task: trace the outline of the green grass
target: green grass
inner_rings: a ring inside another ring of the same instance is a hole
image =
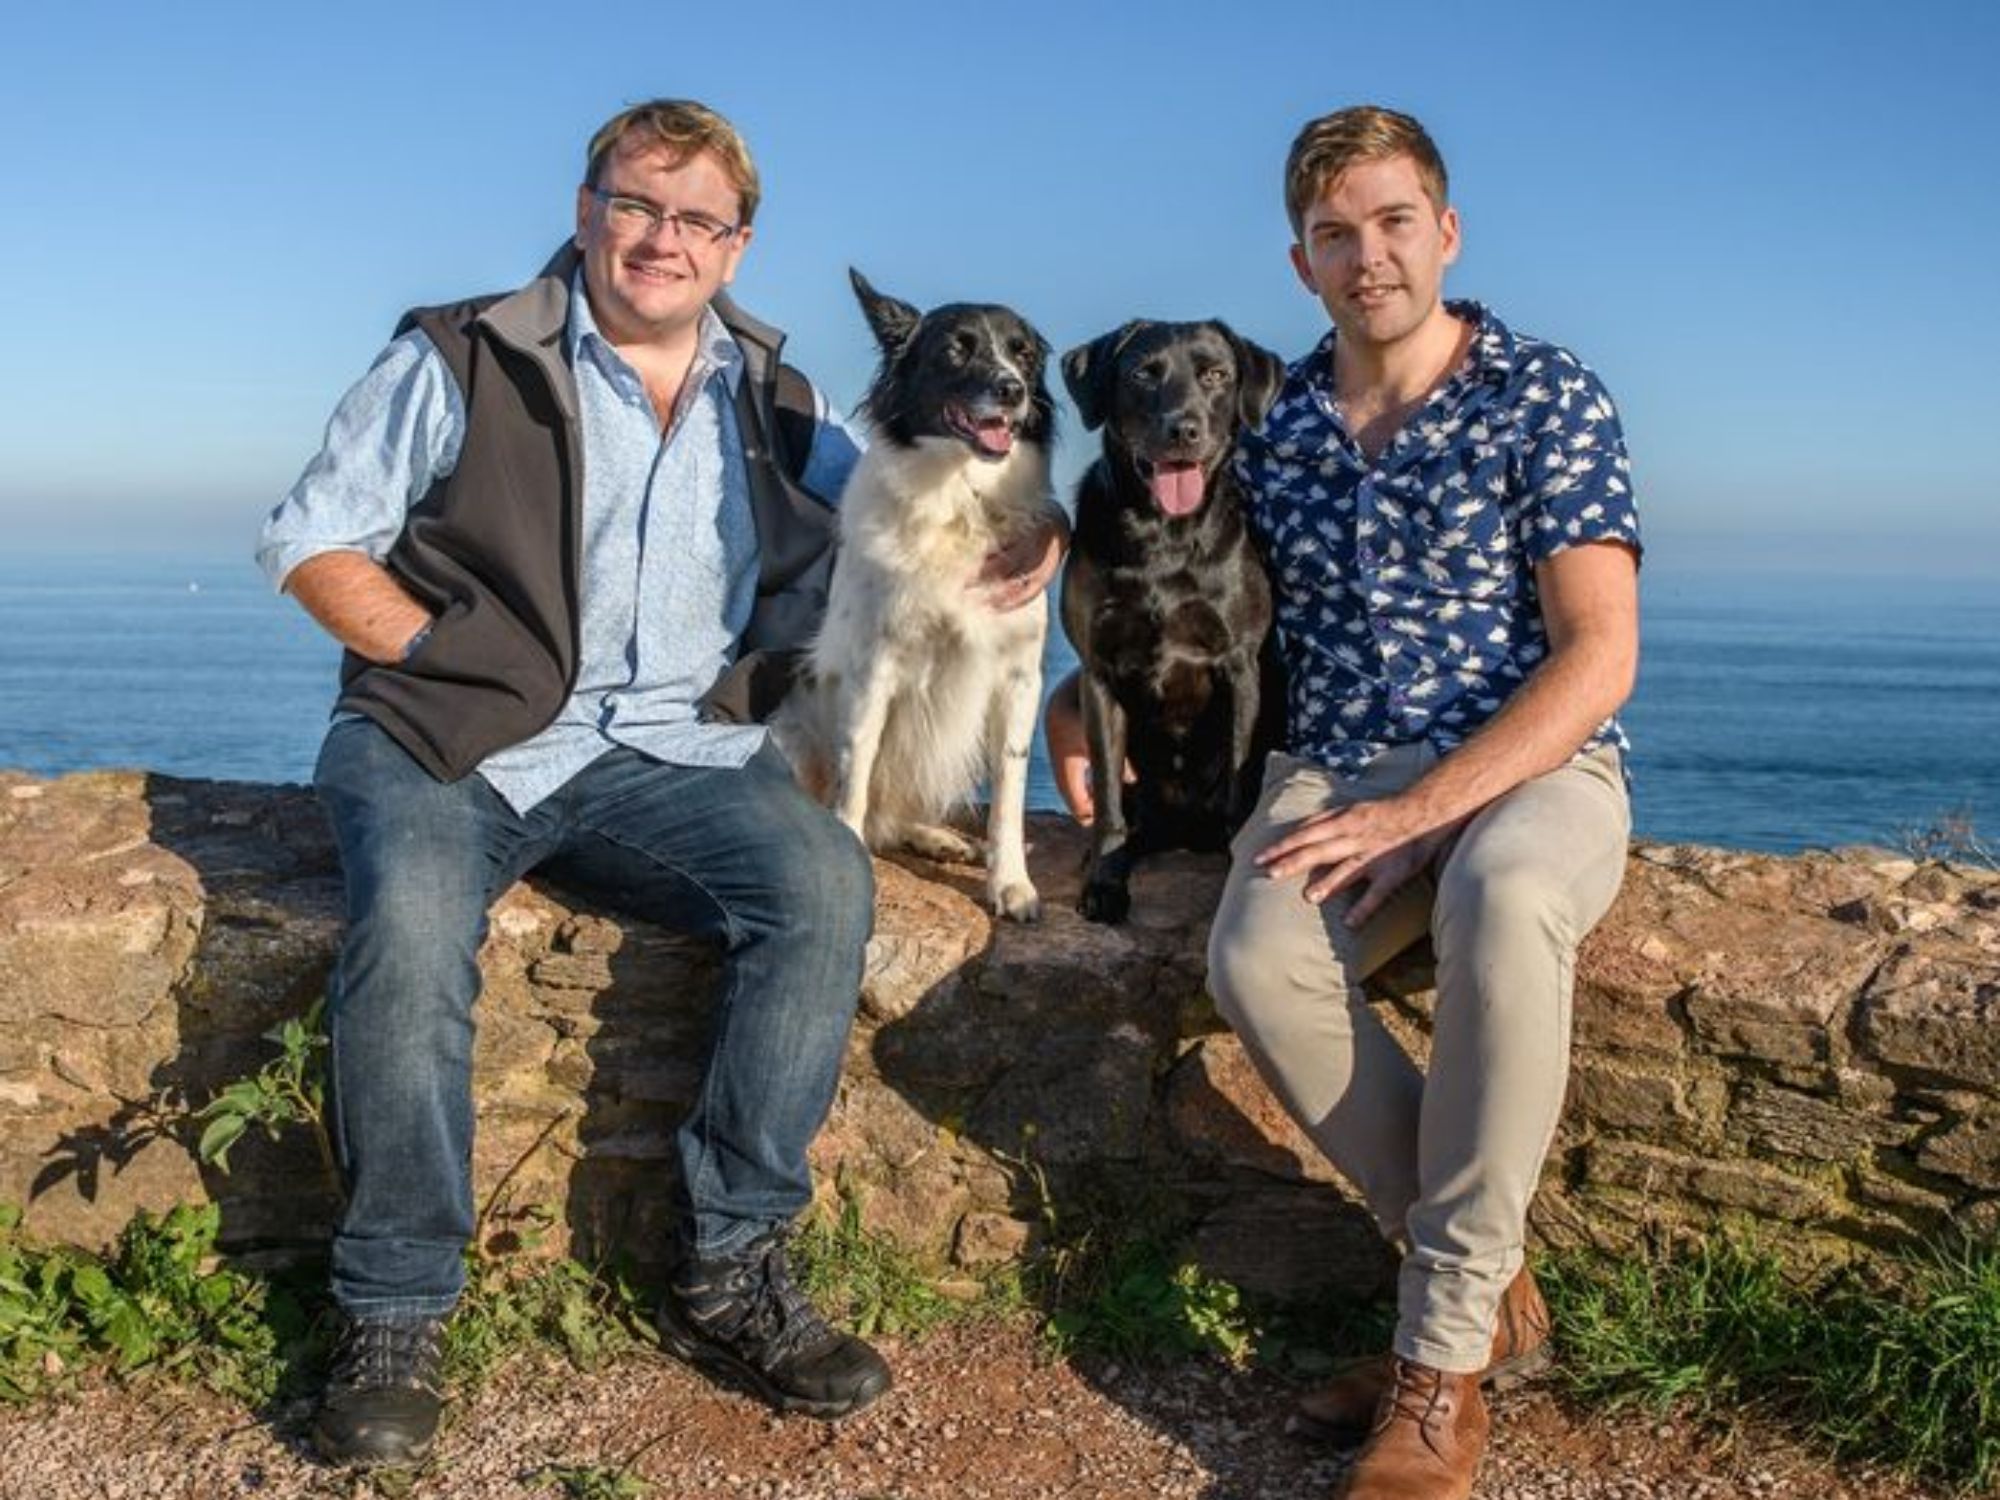
[[[1537,1265],[1555,1316],[1563,1379],[1591,1404],[1679,1411],[1714,1422],[1745,1412],[1762,1414],[1844,1459],[1869,1461],[1921,1480],[1973,1491],[2000,1486],[2000,1246],[1956,1242],[1903,1258],[1869,1281],[1852,1272],[1803,1280],[1789,1275],[1774,1250],[1737,1239],[1722,1237],[1618,1259],[1573,1254],[1548,1258]]]
[[[1005,1311],[1014,1302],[1007,1278],[988,1280],[980,1297],[970,1301],[945,1295],[920,1258],[886,1235],[868,1230],[861,1222],[859,1204],[850,1198],[833,1214],[817,1214],[802,1222],[792,1240],[792,1257],[800,1284],[823,1312],[866,1339],[881,1335],[921,1335],[949,1321]]]

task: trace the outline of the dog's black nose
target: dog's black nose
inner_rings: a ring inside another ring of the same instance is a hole
[[[1185,446],[1191,446],[1197,443],[1201,436],[1200,424],[1194,418],[1181,418],[1170,423],[1170,435],[1174,443]]]
[[[1007,404],[1018,404],[1025,396],[1025,387],[1022,381],[1012,376],[1003,376],[996,383],[996,393],[999,400]]]

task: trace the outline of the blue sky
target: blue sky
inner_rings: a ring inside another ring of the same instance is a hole
[[[1303,118],[1350,102],[1385,102],[1423,117],[1450,161],[1467,244],[1449,287],[1575,349],[1604,376],[1623,408],[1655,560],[2000,574],[2000,384],[1994,266],[2000,259],[2000,7],[1989,3],[1565,4],[1366,6],[1339,3],[1086,5],[601,6],[483,5],[106,5],[74,0],[10,18],[0,124],[0,277],[8,336],[0,345],[0,533],[22,548],[240,548],[313,450],[328,412],[407,306],[518,284],[564,235],[588,132],[623,104],[662,93],[702,97],[737,120],[759,158],[768,197],[737,289],[746,304],[791,331],[793,356],[842,403],[858,396],[872,358],[844,268],[921,304],[958,298],[1013,302],[1062,349],[1133,316],[1218,316],[1291,357],[1323,332],[1322,314],[1290,276],[1278,182],[1284,149]],[[1094,445],[1071,423],[1060,472],[1075,473]]]

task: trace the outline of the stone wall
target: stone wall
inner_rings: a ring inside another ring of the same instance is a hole
[[[1649,1226],[1770,1220],[1800,1253],[1845,1257],[1959,1225],[1988,1236],[2000,1226],[2000,875],[1863,853],[1783,858],[1640,844],[1619,901],[1579,960],[1574,1081],[1533,1224],[1545,1243],[1623,1245]],[[1203,996],[1204,940],[1221,862],[1179,855],[1141,871],[1130,926],[1103,929],[1073,915],[1079,836],[1059,819],[1037,819],[1033,864],[1051,915],[1036,929],[991,922],[978,905],[979,872],[882,861],[878,923],[844,1084],[814,1153],[823,1187],[855,1196],[869,1222],[938,1257],[973,1267],[1017,1255],[1037,1218],[1029,1161],[1061,1192],[1083,1176],[1141,1181],[1193,1224],[1193,1243],[1212,1270],[1259,1289],[1380,1284],[1387,1261],[1351,1195],[1277,1109]],[[335,856],[307,792],[109,772],[47,782],[0,772],[0,1199],[27,1205],[29,1227],[49,1239],[102,1243],[138,1208],[211,1195],[225,1206],[225,1241],[247,1255],[284,1256],[324,1235],[332,1195],[309,1141],[246,1139],[228,1176],[198,1165],[166,1100],[199,1101],[270,1057],[260,1034],[319,994],[341,924]],[[518,1163],[505,1202],[549,1205],[583,1254],[621,1246],[645,1264],[660,1246],[669,1129],[695,1087],[714,962],[697,944],[584,909],[559,890],[527,884],[499,903],[486,953],[477,1060],[480,1194]],[[1383,978],[1383,1003],[1415,1049],[1423,1046],[1425,968],[1414,958]]]

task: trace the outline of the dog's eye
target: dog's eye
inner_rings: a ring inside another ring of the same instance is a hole
[[[955,363],[963,363],[971,359],[977,351],[977,340],[971,333],[958,333],[951,341],[948,347],[948,353]]]
[[[1204,388],[1219,389],[1228,382],[1228,371],[1221,366],[1209,366],[1198,373],[1198,381]]]
[[[1132,373],[1132,377],[1136,383],[1143,385],[1153,385],[1160,382],[1163,372],[1163,367],[1157,363],[1148,363],[1137,366]]]

